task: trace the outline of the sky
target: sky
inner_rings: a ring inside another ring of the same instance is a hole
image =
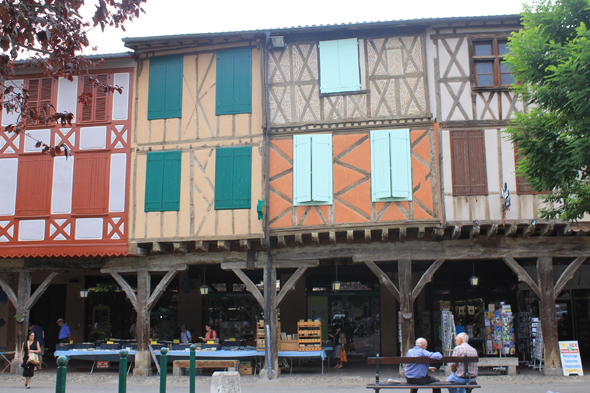
[[[103,33],[98,27],[89,33],[91,46],[97,46],[98,51],[94,52],[89,51],[85,55],[123,52],[128,50],[121,40],[125,37],[139,37],[234,31],[358,22],[369,22],[406,19],[444,17],[515,14],[520,12],[526,0],[362,0],[358,1],[318,0],[273,1],[269,0],[219,0],[215,1],[183,0],[148,0],[144,7],[146,12],[133,22],[125,24],[126,32],[108,27]],[[94,1],[87,0],[88,13],[93,13]]]

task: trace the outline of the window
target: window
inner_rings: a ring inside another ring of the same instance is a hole
[[[329,93],[352,92],[361,90],[359,60],[358,39],[349,39],[326,41],[319,42],[320,64],[320,93],[324,94]]]
[[[39,111],[39,115],[44,110],[46,111],[46,115],[50,115],[51,108],[45,106],[52,104],[54,80],[53,78],[39,78],[37,79],[29,79],[27,82],[28,86],[29,98],[28,105],[30,109],[35,109]],[[37,123],[34,120],[33,123]]]
[[[72,214],[103,214],[107,212],[108,190],[107,181],[109,172],[108,163],[109,153],[105,152],[97,152],[93,153],[83,152],[79,152],[75,154],[72,205]]]
[[[47,154],[38,155],[22,156],[19,158],[18,169],[16,211],[17,216],[32,216],[49,215],[50,211],[52,179],[52,158]]]
[[[148,102],[148,120],[158,119],[177,118],[181,118],[182,102],[183,56],[166,56],[164,57],[155,57],[150,59],[149,83]]]
[[[451,142],[453,193],[456,196],[479,195],[483,195],[487,194],[487,177],[485,151],[484,136],[484,132],[480,130],[476,131],[452,131],[450,135]]]
[[[302,135],[293,137],[294,153],[293,180],[294,179],[293,193],[294,197],[294,205],[328,205],[333,203],[332,158],[332,134],[321,134],[319,135]]]
[[[526,179],[524,174],[518,172],[518,169],[514,168],[516,169],[515,177],[516,175],[516,184],[517,194],[529,194],[546,193],[549,191],[538,191],[530,185],[530,184]],[[515,165],[522,158],[519,154],[517,147],[515,146],[514,150],[515,158]]]
[[[246,49],[218,51],[216,58],[216,115],[220,115],[246,113],[251,113],[252,77],[252,49]]]
[[[249,209],[251,206],[251,173],[252,147],[231,147],[229,148],[220,148],[216,149],[215,190],[215,210],[228,209]]]
[[[105,74],[98,74],[90,76],[85,76],[80,78],[79,91],[79,95],[86,91],[92,94],[90,101],[87,105],[80,103],[79,102],[77,112],[79,117],[75,120],[78,122],[104,122],[110,120],[109,105],[112,95],[99,86],[95,86],[92,77],[96,78],[99,82],[107,84],[112,84],[112,76]]]
[[[412,186],[411,157],[409,129],[401,129],[397,130],[384,130],[371,132],[371,172],[372,202],[391,201],[408,201],[412,200]]]
[[[507,40],[491,39],[492,40],[473,41],[473,69],[475,77],[475,86],[479,87],[504,86],[508,86],[514,83],[514,80],[508,66],[502,63],[505,54],[509,52],[507,45]]]
[[[146,180],[145,203],[145,211],[179,211],[180,193],[181,163],[181,151],[171,151],[169,152],[148,152],[147,157]]]

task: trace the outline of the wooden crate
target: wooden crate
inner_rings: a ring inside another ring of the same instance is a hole
[[[314,321],[310,320],[304,321],[302,320],[298,322],[298,351],[317,351],[322,349],[321,330],[321,321]]]
[[[298,351],[299,349],[299,341],[297,340],[281,340],[279,343],[279,350],[282,351]]]

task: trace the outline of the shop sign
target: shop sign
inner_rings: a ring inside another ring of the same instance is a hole
[[[560,355],[563,373],[564,376],[568,376],[574,374],[582,376],[583,374],[582,364],[579,350],[578,341],[560,341],[559,343]]]

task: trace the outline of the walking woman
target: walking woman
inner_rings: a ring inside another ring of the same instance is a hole
[[[23,343],[21,350],[23,356],[21,360],[21,364],[23,368],[23,377],[25,377],[25,387],[30,390],[30,383],[34,375],[34,370],[37,365],[29,362],[29,354],[32,353],[37,354],[37,359],[41,351],[39,344],[35,337],[35,333],[30,331],[27,341]]]
[[[346,355],[344,345],[347,343],[346,338],[341,325],[337,327],[337,330],[334,335],[330,335],[333,339],[334,353],[333,355],[336,360],[336,364],[333,368],[343,368],[343,362],[348,361],[345,359]]]

